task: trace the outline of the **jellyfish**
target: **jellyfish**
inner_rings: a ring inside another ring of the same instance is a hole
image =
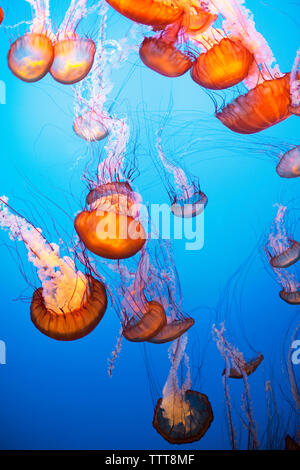
[[[98,14],[100,21],[94,64],[90,74],[75,86],[75,107],[74,112],[75,116],[73,126],[74,132],[81,138],[89,142],[96,142],[104,139],[109,135],[110,126],[113,122],[110,118],[108,111],[105,110],[105,103],[109,94],[113,88],[113,84],[110,78],[112,70],[118,67],[125,62],[131,49],[126,42],[127,38],[124,38],[118,41],[107,38],[106,31],[108,5],[105,2],[99,7]]]
[[[261,34],[256,30],[252,15],[243,5],[243,0],[214,0],[213,4],[224,19],[222,29],[230,33],[231,38],[235,41],[240,41],[243,46],[253,55],[255,59],[249,69],[248,75],[244,80],[244,84],[249,90],[245,95],[241,95],[232,102],[216,112],[216,117],[227,127],[236,133],[249,134],[259,132],[284,120],[291,115],[289,110],[290,100],[290,74],[282,75],[268,44]]]
[[[285,439],[285,450],[292,451],[300,451],[300,445],[289,435],[287,435]]]
[[[244,391],[242,401],[246,421],[245,425],[248,432],[248,441],[249,449],[257,449],[259,446],[256,424],[254,418],[249,386],[247,375],[247,366],[250,364],[246,362],[242,353],[225,338],[225,325],[223,322],[218,329],[216,325],[213,325],[212,334],[213,332],[213,338],[220,353],[225,362],[225,373],[223,373],[223,384],[225,396],[227,412],[227,419],[232,450],[237,448],[236,436],[236,432],[233,421],[232,408],[228,383],[228,378],[233,375],[233,378],[242,378],[244,386]]]
[[[9,233],[10,238],[16,241],[23,241],[28,251],[28,259],[37,269],[37,273],[42,285],[33,294],[30,309],[32,321],[36,328],[45,335],[57,340],[68,341],[79,339],[87,335],[99,324],[106,310],[107,304],[107,296],[104,284],[90,275],[85,275],[77,269],[73,260],[67,256],[61,257],[59,245],[47,241],[42,234],[41,230],[33,225],[23,217],[17,214],[8,204],[8,198],[4,196],[0,199],[0,227]]]
[[[106,0],[109,5],[124,16],[138,23],[151,26],[160,27],[162,28],[167,25],[175,22],[183,15],[183,9],[180,1],[175,2],[158,0],[137,0],[133,2],[130,0]]]
[[[259,366],[262,362],[264,358],[263,354],[259,354],[258,356],[254,358],[247,362],[241,362],[239,366],[239,370],[234,367],[230,369],[228,377],[231,378],[238,379],[242,379],[243,375],[240,370],[241,369],[244,371],[247,376],[251,375]],[[222,375],[224,376],[226,374],[226,370],[225,368]]]
[[[4,19],[4,12],[2,7],[0,7],[0,25],[1,25]]]
[[[179,36],[180,24],[175,23],[175,24],[168,27],[161,33],[157,36],[151,37],[146,37],[140,47],[139,52],[140,58],[146,66],[160,74],[169,77],[179,77],[186,73],[192,67],[192,56],[187,52],[183,52],[179,49],[180,41]]]
[[[300,258],[299,243],[289,237],[286,228],[286,223],[285,216],[287,208],[279,204],[278,205],[277,214],[271,228],[269,236],[265,247],[265,251],[270,264],[276,276],[278,281],[283,287],[279,294],[282,300],[292,305],[296,305],[300,304],[300,283],[297,279],[297,273],[286,269],[296,264]]]
[[[291,72],[290,81],[291,100],[291,104],[289,110],[292,114],[299,116],[300,114],[300,48],[297,52],[294,64]]]
[[[300,258],[300,244],[296,241],[290,238],[287,233],[287,222],[286,218],[287,212],[287,207],[277,203],[277,214],[271,228],[269,238],[266,247],[269,253],[270,263],[273,268],[288,268],[297,262]]]
[[[194,319],[183,314],[181,306],[176,300],[176,294],[180,293],[179,281],[172,267],[173,263],[168,252],[165,247],[161,247],[162,252],[161,255],[165,261],[157,259],[151,262],[149,254],[144,246],[142,251],[139,263],[133,281],[125,291],[122,303],[122,311],[121,320],[123,327],[123,336],[130,341],[146,341],[156,344],[163,344],[174,340],[180,337],[194,325]],[[163,265],[168,260],[168,269],[166,270]]]
[[[285,152],[282,156],[276,168],[276,171],[279,176],[283,178],[295,178],[300,176],[300,146],[296,146]]]
[[[145,243],[147,237],[143,226],[139,219],[140,213],[141,198],[139,194],[133,191],[129,181],[125,179],[122,170],[124,163],[124,155],[129,137],[129,129],[125,120],[115,120],[111,117],[111,130],[106,147],[107,157],[99,164],[97,181],[92,183],[92,187],[87,197],[86,205],[87,209],[77,215],[74,223],[75,229],[80,239],[88,250],[97,255],[109,259],[123,259],[132,257],[141,250]]]
[[[171,203],[171,211],[176,217],[187,218],[195,217],[202,213],[206,207],[208,202],[207,196],[201,191],[199,182],[189,176],[184,170],[167,159],[163,150],[161,140],[161,131],[158,134],[156,145],[160,161],[162,163],[162,167],[166,174],[165,182],[168,186],[168,191]],[[168,181],[167,172],[174,178],[175,188]]]
[[[76,32],[79,22],[90,12],[86,7],[87,0],[72,0],[56,36],[56,40],[54,44],[54,59],[50,71],[53,78],[60,83],[69,85],[74,84],[84,79],[88,74],[92,68],[96,51],[96,46],[93,40],[89,38],[81,38]]]
[[[29,32],[17,39],[10,47],[7,58],[9,67],[12,73],[18,78],[25,82],[35,82],[41,80],[49,71],[54,59],[54,52],[51,37],[51,28],[49,8],[49,0],[26,0],[31,4],[34,17]]]
[[[191,74],[192,79],[202,87],[214,90],[219,90],[231,87],[243,81],[249,74],[252,65],[254,61],[254,55],[244,46],[240,40],[224,36],[217,30],[212,29],[198,36],[193,36],[193,42],[201,45],[204,50],[196,59],[193,64]]]
[[[189,359],[185,351],[187,342],[187,334],[172,343],[169,349],[169,357],[171,362],[171,366],[168,378],[163,390],[163,397],[158,400],[155,408],[153,420],[153,426],[160,435],[171,444],[182,444],[191,443],[199,440],[205,435],[213,420],[213,411],[208,398],[205,394],[195,391],[191,389],[191,381]],[[179,366],[183,363],[185,364],[186,372],[186,377],[183,383],[179,386],[178,373]]]

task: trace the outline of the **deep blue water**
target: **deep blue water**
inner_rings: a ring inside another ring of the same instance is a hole
[[[297,308],[283,303],[278,296],[280,288],[267,270],[263,252],[263,242],[276,212],[273,204],[281,202],[294,209],[299,208],[299,180],[282,181],[275,172],[276,160],[252,150],[271,141],[299,143],[299,122],[295,116],[253,138],[242,138],[225,129],[214,117],[214,105],[209,96],[187,76],[169,80],[150,71],[133,55],[128,63],[113,75],[115,86],[111,99],[123,87],[114,109],[127,113],[141,151],[138,160],[140,174],[134,182],[145,200],[151,203],[168,202],[168,196],[147,151],[149,134],[155,139],[156,123],[166,115],[172,102],[171,116],[166,129],[167,148],[177,152],[196,136],[197,140],[183,158],[185,167],[199,178],[209,201],[205,215],[205,242],[202,251],[186,251],[183,241],[174,241],[174,255],[182,286],[185,308],[197,321],[190,335],[189,350],[194,379],[193,388],[208,394],[214,411],[214,422],[202,440],[184,447],[188,449],[229,449],[221,375],[223,362],[211,338],[210,326],[217,314],[226,320],[229,338],[250,358],[254,353],[251,348],[264,354],[265,362],[249,379],[251,393],[259,436],[264,448],[268,425],[264,382],[271,379],[278,408],[273,445],[278,448],[283,433],[290,432],[294,437],[297,426],[285,365],[290,336],[287,329],[296,325]],[[21,274],[14,255],[5,245],[14,246],[3,232],[0,247],[1,270],[0,294],[1,300],[0,339],[6,343],[7,363],[0,366],[0,449],[168,449],[172,448],[152,427],[153,410],[150,389],[153,383],[160,392],[170,370],[166,345],[147,347],[152,374],[149,384],[143,346],[125,342],[112,379],[107,375],[107,360],[114,348],[119,329],[119,319],[110,307],[100,325],[86,338],[70,343],[57,342],[48,338],[35,329],[30,320],[29,301],[22,301],[23,296],[29,299],[32,293]],[[71,219],[81,209],[87,189],[81,178],[88,158],[87,145],[73,134],[73,89],[57,83],[49,76],[34,84],[25,84],[12,75],[7,66],[6,57],[11,40],[17,38],[18,30],[6,30],[0,29],[0,78],[6,84],[6,105],[0,105],[1,193],[8,196],[13,207],[40,226],[51,242],[74,234]],[[299,3],[291,2],[247,0],[247,6],[253,11],[258,29],[267,39],[283,71],[290,71],[299,43]],[[6,13],[5,24],[12,25],[30,17],[30,6],[22,0],[8,0],[1,3]],[[112,11],[109,16],[111,37],[121,37],[121,31],[126,31],[131,23]],[[37,282],[24,249],[19,246],[19,255],[27,276],[33,283]],[[58,24],[69,2],[53,1],[53,21]],[[240,411],[242,385],[236,381],[231,387],[235,410]],[[80,31],[95,37],[95,18],[82,23]],[[299,365],[294,368],[299,380]],[[237,271],[229,289],[228,282]]]

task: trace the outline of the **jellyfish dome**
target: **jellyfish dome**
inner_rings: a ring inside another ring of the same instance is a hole
[[[184,319],[176,319],[166,323],[160,331],[154,336],[149,339],[148,338],[148,342],[156,344],[161,344],[173,341],[179,338],[185,333],[193,326],[195,322],[193,318],[186,318]]]
[[[153,425],[159,434],[171,444],[185,444],[200,440],[208,430],[213,420],[213,414],[211,405],[206,395],[196,391],[190,390],[186,390],[183,395],[177,394],[174,396],[170,396],[170,400],[159,399],[156,406],[154,414]]]
[[[109,132],[108,128],[105,124],[106,118],[101,114],[100,116],[95,110],[90,110],[85,113],[75,118],[73,126],[74,131],[78,136],[86,141],[91,142],[100,141],[106,138]]]
[[[50,71],[53,78],[57,81],[63,84],[74,84],[80,81],[86,77],[90,71],[93,65],[96,48],[94,41],[90,39],[85,39],[78,37],[66,38],[55,43],[54,48],[54,59]]]
[[[4,18],[5,14],[4,16],[4,12],[1,6],[0,9],[0,24],[3,22]]]
[[[167,25],[175,22],[183,15],[183,10],[178,2],[175,2],[171,0],[135,0],[134,2],[131,0],[106,0],[108,4],[112,6],[113,8],[124,16],[138,23],[146,25],[160,27],[162,28]]]
[[[280,298],[284,301],[290,305],[300,305],[300,290],[290,291],[291,290],[282,289],[279,294]]]
[[[287,74],[282,77],[265,81],[257,86],[246,94],[240,96],[215,115],[224,125],[236,133],[247,134],[253,134],[264,130],[288,118],[291,114],[289,110],[290,100],[290,74]]]
[[[195,217],[202,213],[206,207],[208,202],[208,198],[204,193],[199,190],[195,192],[192,196],[187,195],[187,197],[176,197],[171,205],[171,210],[173,214],[177,217],[186,218],[190,218]]]
[[[50,309],[45,303],[42,288],[37,289],[33,294],[30,311],[31,311],[31,319],[33,323],[41,332],[47,336],[57,340],[68,341],[79,339],[89,334],[100,322],[107,308],[107,297],[105,288],[103,284],[91,276],[85,299],[79,307],[71,310],[67,309],[63,311],[58,309]]]
[[[297,241],[291,240],[290,243],[290,247],[285,250],[282,252],[272,257],[271,256],[270,262],[271,266],[275,268],[287,268],[291,266],[297,262],[300,258],[300,245]]]
[[[264,358],[263,354],[258,355],[258,356],[243,364],[241,366],[242,371],[248,376],[252,374],[257,369],[264,359]],[[238,379],[242,379],[243,375],[241,371],[234,367],[232,367],[229,372],[228,378]],[[226,374],[226,370],[225,368],[222,374],[223,376]]]
[[[138,315],[134,315],[124,324],[122,332],[123,336],[129,341],[134,342],[143,342],[149,340],[153,337],[165,326],[167,321],[165,312],[163,306],[159,303],[155,301],[149,301],[147,305],[145,313],[141,313]]]
[[[221,41],[215,44],[205,53],[201,53],[195,61],[191,73],[192,79],[201,86],[210,89],[219,90],[231,87],[241,82],[248,76],[250,68],[254,61],[254,55],[240,42],[224,37]]]
[[[192,67],[192,60],[189,55],[177,49],[174,42],[166,40],[163,35],[158,37],[153,37],[145,38],[139,50],[139,54],[142,61],[146,66],[160,74],[169,77],[179,77],[186,73]]]
[[[53,62],[54,56],[53,46],[51,41],[45,34],[29,33],[17,39],[11,46],[8,53],[8,66],[13,74],[24,82],[35,82],[42,79],[49,71]]]
[[[276,169],[277,173],[280,177],[287,178],[295,178],[300,176],[300,146],[297,146],[284,154],[281,159]]]
[[[139,208],[138,210],[139,199],[138,195],[134,193],[130,186],[127,182],[115,182],[101,185],[90,191],[86,201],[90,208],[78,214],[74,223],[76,232],[86,248],[95,254],[104,258],[111,259],[123,259],[131,257],[141,250],[145,243],[146,239],[146,234],[142,225],[139,220]]]

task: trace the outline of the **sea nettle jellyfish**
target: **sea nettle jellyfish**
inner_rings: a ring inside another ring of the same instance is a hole
[[[78,214],[74,223],[77,234],[87,249],[99,256],[109,259],[123,259],[132,257],[145,246],[146,234],[142,224],[139,219],[140,211],[141,197],[134,192],[129,182],[124,179],[121,171],[123,164],[126,147],[129,136],[128,125],[123,120],[114,121],[106,148],[107,156],[98,166],[98,181],[93,183],[87,198],[86,209]]]
[[[96,46],[93,40],[88,38],[82,38],[76,34],[76,30],[80,22],[88,13],[86,6],[87,0],[71,0],[70,6],[58,31],[56,37],[56,41],[54,44],[54,59],[50,71],[53,78],[57,81],[63,84],[73,84],[79,82],[87,76],[91,69],[93,64],[96,51]]]
[[[291,238],[287,233],[285,216],[287,208],[281,205],[278,205],[277,214],[271,228],[269,236],[265,248],[266,255],[279,283],[281,284],[283,288],[279,294],[282,300],[292,305],[296,305],[300,304],[300,283],[297,279],[297,273],[286,269],[296,264],[300,257],[300,247],[299,243]]]
[[[4,16],[4,12],[1,6],[0,9],[0,24],[3,22],[4,18],[5,14]]]
[[[0,201],[0,227],[9,232],[10,238],[17,241],[23,241],[28,251],[28,258],[37,269],[37,273],[42,285],[33,294],[30,310],[32,323],[45,335],[57,340],[67,341],[79,339],[89,334],[100,322],[106,310],[107,304],[106,290],[103,284],[94,278],[77,270],[73,261],[69,256],[60,257],[59,246],[53,243],[49,243],[42,235],[41,230],[35,227],[25,219],[13,211],[7,203],[8,199],[4,196]]]
[[[249,69],[248,75],[244,80],[244,84],[250,91],[246,94],[240,96],[220,111],[216,113],[216,117],[227,127],[237,133],[248,134],[259,132],[284,120],[291,115],[289,110],[290,100],[290,74],[282,75],[271,50],[263,36],[256,31],[255,25],[251,12],[244,7],[243,0],[214,0],[214,5],[220,14],[225,18],[222,27],[234,41],[238,41],[253,55],[254,59]]]
[[[242,378],[244,385],[244,391],[242,400],[243,404],[242,409],[245,415],[243,422],[248,432],[248,448],[253,450],[258,448],[259,444],[257,436],[256,422],[254,421],[253,411],[248,380],[247,376],[254,371],[263,360],[263,356],[261,355],[254,360],[247,363],[242,353],[225,338],[225,326],[223,322],[218,329],[215,324],[213,327],[213,338],[221,355],[225,362],[225,370],[223,373],[223,383],[227,412],[227,421],[232,449],[237,449],[236,434],[232,413],[232,407],[230,394],[228,384],[228,378]]]
[[[217,30],[211,28],[208,32],[193,37],[194,42],[198,43],[205,52],[202,52],[193,63],[191,74],[192,79],[202,87],[214,90],[219,90],[231,87],[243,81],[248,75],[251,67],[254,61],[254,55],[238,40],[226,37]]]
[[[144,247],[133,281],[125,291],[122,303],[122,316],[121,320],[123,327],[123,336],[130,341],[148,341],[154,344],[160,344],[172,341],[180,337],[189,329],[193,326],[194,320],[190,317],[183,314],[181,304],[176,301],[176,295],[180,294],[180,288],[179,281],[172,267],[172,261],[167,250],[163,250],[164,255],[163,260],[157,259],[153,262],[150,261],[149,255]],[[168,261],[168,268],[164,267]]]
[[[176,23],[166,28],[164,31],[157,36],[145,38],[139,50],[139,54],[141,59],[146,66],[160,74],[169,77],[178,77],[186,73],[191,68],[193,57],[189,52],[182,52],[179,48],[181,44],[180,35],[179,36],[181,25]]]
[[[187,342],[187,336],[185,335],[171,344],[169,351],[169,355],[171,363],[171,367],[167,381],[163,390],[163,397],[158,400],[154,411],[153,426],[161,436],[171,444],[184,444],[194,442],[199,440],[205,435],[213,420],[213,413],[211,405],[207,396],[197,391],[191,390],[191,382],[189,360],[185,350]],[[183,362],[185,363],[186,371],[186,380],[179,386],[178,373],[179,366]]]
[[[109,116],[109,112],[105,110],[105,105],[107,97],[114,87],[111,78],[112,70],[118,67],[127,60],[130,49],[125,37],[118,41],[107,38],[106,32],[108,4],[103,3],[98,11],[98,15],[100,22],[96,51],[93,68],[86,78],[78,83],[75,88],[75,107],[74,111],[75,117],[73,125],[74,132],[81,138],[88,142],[95,142],[100,141],[106,138],[109,132],[112,121]]]
[[[300,258],[300,244],[296,241],[290,238],[287,233],[287,224],[286,215],[287,207],[279,204],[276,216],[271,228],[266,248],[268,251],[268,255],[270,259],[270,263],[273,268],[288,268],[297,262]]]
[[[276,168],[276,171],[279,176],[283,178],[295,178],[300,176],[300,146],[295,146],[297,147],[292,148],[283,154],[281,158],[279,163]]]
[[[35,82],[42,79],[49,71],[54,59],[54,52],[52,43],[50,38],[51,34],[51,27],[49,9],[49,0],[26,0],[32,5],[33,19],[29,32],[17,39],[11,46],[9,50],[7,59],[9,68],[14,75],[25,82]]]
[[[162,165],[162,171],[164,174],[164,183],[167,189],[170,199],[172,212],[176,217],[187,218],[195,217],[202,213],[207,205],[208,199],[206,195],[201,191],[199,182],[178,166],[177,166],[167,158],[162,147],[161,136],[159,132],[158,136],[156,146],[158,152],[159,160]],[[174,185],[169,180],[170,176],[174,179]]]
[[[300,48],[297,52],[296,58],[291,72],[290,82],[291,98],[291,104],[289,109],[291,113],[295,115],[300,116]]]

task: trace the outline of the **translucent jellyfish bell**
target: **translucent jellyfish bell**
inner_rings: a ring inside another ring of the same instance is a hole
[[[183,198],[176,198],[171,206],[171,210],[174,215],[178,217],[185,218],[190,218],[195,217],[202,213],[206,207],[208,202],[208,198],[203,192],[199,191],[194,194],[190,197],[185,199]]]
[[[297,262],[300,258],[300,244],[296,241],[292,240],[291,242],[291,246],[287,249],[277,255],[273,256],[270,260],[270,263],[272,267],[277,268],[287,268],[291,266]]]
[[[35,82],[42,79],[48,72],[52,64],[54,57],[54,53],[51,40],[45,34],[28,33],[16,40],[11,46],[8,53],[8,66],[13,74],[20,79],[26,82]]]
[[[106,127],[104,123],[106,119],[102,116],[98,115],[96,111],[91,110],[75,118],[73,126],[75,133],[81,138],[89,142],[100,141],[107,137],[109,132],[108,127]]]
[[[262,362],[264,358],[264,357],[261,353],[260,355],[254,358],[247,362],[242,366],[241,367],[247,376],[251,375],[259,366]],[[237,370],[237,369],[233,367],[230,369],[229,376],[231,378],[238,379],[242,379],[243,377],[241,371]],[[226,375],[226,370],[225,368],[222,375]]]
[[[73,38],[68,38],[58,41],[54,46],[54,60],[50,72],[55,80],[63,84],[73,84],[79,82],[87,76],[93,65],[96,48],[94,41],[90,39],[85,39],[77,37]]]
[[[154,414],[153,425],[162,437],[172,444],[185,444],[200,440],[208,430],[213,419],[213,412],[207,396],[199,392],[190,390],[181,393],[180,391],[174,395],[170,395],[170,403],[163,403],[163,399],[159,399],[156,406]]]

